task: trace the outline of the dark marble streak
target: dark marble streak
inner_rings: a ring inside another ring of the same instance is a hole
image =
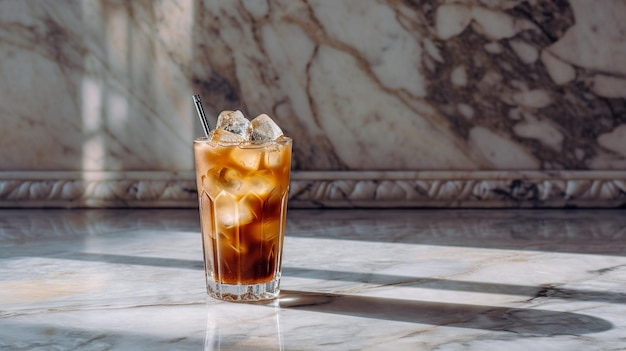
[[[483,126],[503,134],[529,149],[540,162],[540,169],[588,169],[590,159],[596,156],[601,147],[595,144],[595,139],[601,134],[610,132],[615,127],[626,122],[626,100],[605,98],[590,93],[590,76],[594,73],[581,68],[577,69],[578,79],[564,85],[558,85],[552,81],[540,59],[530,64],[522,61],[509,44],[510,38],[496,41],[502,48],[502,52],[494,55],[485,50],[485,45],[494,42],[473,30],[471,26],[459,35],[447,40],[440,40],[431,36],[445,59],[445,63],[434,62],[433,69],[423,70],[430,84],[427,100],[442,111],[459,136],[467,139],[470,129],[476,126]],[[524,30],[515,39],[520,39],[536,48],[539,52],[558,40],[575,22],[572,11],[567,1],[542,0],[531,6],[528,2],[523,2],[505,11],[512,17],[530,21],[540,30]],[[526,110],[541,119],[548,119],[558,125],[564,136],[561,150],[555,150],[537,140],[516,135],[512,128],[520,121],[507,117],[520,108],[505,97],[503,92],[513,93],[521,84],[531,90],[539,88],[548,91],[553,102],[544,108]],[[460,65],[467,68],[467,84],[461,88],[453,85],[450,80],[451,71]],[[473,118],[469,119],[456,110],[455,103],[464,102],[474,109]],[[421,10],[429,5],[420,4],[413,9],[422,12],[427,23],[434,26],[433,11]],[[497,82],[488,83],[482,79],[490,72],[495,72],[500,78]],[[582,157],[575,154],[576,149],[582,150]]]

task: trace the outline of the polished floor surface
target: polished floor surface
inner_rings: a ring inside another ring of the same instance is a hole
[[[199,223],[196,210],[137,210],[119,209],[95,210],[4,210],[0,210],[0,350],[427,350],[621,350],[626,348],[626,216],[624,210],[291,210],[288,215],[281,297],[270,304],[236,304],[213,300],[205,294]]]

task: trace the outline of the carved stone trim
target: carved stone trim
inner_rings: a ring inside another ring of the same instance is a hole
[[[617,207],[626,205],[626,175],[622,175],[618,178],[610,179],[578,178],[580,179],[507,177],[503,178],[485,177],[466,177],[462,178],[448,177],[442,179],[432,178],[368,180],[364,179],[354,180],[341,179],[337,180],[297,181],[292,184],[291,203],[301,207],[309,205],[316,207],[480,207],[488,208],[549,207]]]
[[[489,207],[495,208],[510,207],[613,207],[626,206],[626,171],[496,172],[293,172],[289,203],[291,207]],[[145,172],[0,172],[0,207],[197,207],[197,196],[193,172]]]

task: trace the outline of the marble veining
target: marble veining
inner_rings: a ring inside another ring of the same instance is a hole
[[[30,1],[5,1],[0,4],[0,76],[5,83],[1,89],[0,171],[192,171],[191,142],[200,132],[189,96],[196,91],[203,96],[213,123],[220,110],[238,108],[253,116],[265,111],[275,117],[295,141],[294,168],[302,171],[377,170],[624,170],[626,166],[626,75],[626,39],[623,20],[626,10],[623,1],[548,0],[518,1],[467,0],[451,1],[211,1],[189,0],[133,2],[63,0],[53,3]]]
[[[0,206],[178,206],[193,195],[191,140],[202,133],[190,98],[193,93],[201,94],[212,124],[220,110],[240,109],[249,115],[271,114],[294,140],[293,169],[308,181],[293,185],[306,193],[301,199],[309,205],[341,201],[349,207],[360,201],[390,205],[447,206],[477,201],[479,207],[511,207],[505,197],[529,207],[582,205],[609,207],[623,205],[626,164],[626,32],[624,21],[626,6],[622,0],[552,0],[359,1],[247,1],[177,0],[138,2],[58,0],[53,3],[27,0],[0,2],[0,79],[7,84],[0,86]],[[440,172],[441,178],[344,178],[345,172]],[[510,191],[520,181],[540,195],[525,197]],[[540,172],[541,182],[520,178],[517,172]],[[584,187],[565,175],[570,171],[579,172]],[[130,172],[144,172],[142,178],[122,179]],[[92,173],[105,173],[108,180],[93,180]]]
[[[482,210],[291,210],[288,216],[281,298],[270,304],[234,304],[208,299],[204,289],[197,211],[189,210],[0,210],[0,348],[10,350],[48,349],[95,350],[227,350],[248,349],[271,350],[406,350],[425,349],[448,350],[500,350],[504,348],[570,350],[574,349],[617,350],[625,346],[626,254],[623,243],[626,232],[626,219],[619,210],[494,211]]]

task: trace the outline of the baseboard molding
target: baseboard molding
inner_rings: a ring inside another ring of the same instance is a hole
[[[362,207],[386,208],[391,207],[456,208],[464,207],[479,208],[547,208],[582,207],[605,208],[626,207],[626,171],[468,171],[414,172],[402,171],[380,172],[293,172],[289,205],[293,208],[343,207],[347,208]],[[93,207],[164,207],[187,208],[197,207],[197,194],[193,172],[0,172],[0,207],[58,207],[62,208]]]

